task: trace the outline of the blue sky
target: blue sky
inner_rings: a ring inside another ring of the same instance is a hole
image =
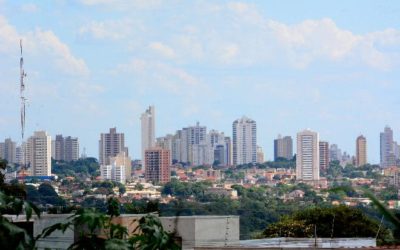
[[[0,139],[11,137],[19,141],[19,108],[18,89],[19,37],[24,40],[25,67],[27,72],[27,136],[38,130],[46,130],[53,136],[58,133],[79,137],[88,154],[97,157],[99,134],[114,126],[126,135],[126,142],[134,159],[140,155],[140,115],[150,103],[155,105],[157,114],[156,135],[161,136],[197,122],[230,135],[233,120],[245,115],[258,121],[258,142],[264,149],[267,160],[273,156],[273,140],[278,134],[294,136],[301,129],[310,128],[320,133],[320,138],[339,145],[344,150],[354,155],[356,137],[361,133],[367,137],[370,162],[379,162],[379,133],[387,123],[394,129],[395,139],[400,140],[399,92],[400,38],[400,1],[244,1],[122,0],[20,1],[0,0]]]

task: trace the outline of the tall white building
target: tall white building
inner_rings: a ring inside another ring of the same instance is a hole
[[[396,165],[395,152],[394,148],[393,131],[389,126],[384,127],[384,131],[380,133],[380,164],[382,168],[384,168],[391,167]]]
[[[238,165],[251,163],[255,164],[257,161],[257,129],[255,121],[246,117],[241,118],[234,121],[232,126],[233,130],[233,165]]]
[[[319,163],[320,159],[319,154],[319,137],[318,133],[310,130],[303,130],[297,134],[297,145],[296,168],[296,179],[299,181],[318,181],[320,177],[319,172]]]
[[[115,162],[114,162],[110,165],[101,165],[100,168],[100,175],[102,180],[110,180],[124,184],[126,183],[126,167],[122,165],[119,165]]]
[[[9,138],[8,138],[6,139],[5,139],[4,143],[0,143],[0,158],[7,160],[10,163],[17,163],[16,158],[16,143]]]
[[[30,137],[27,142],[26,148],[27,155],[26,159],[27,163],[31,170],[33,176],[51,176],[51,136],[44,131],[36,131],[33,136]]]
[[[155,137],[155,110],[154,106],[149,106],[149,107],[141,116],[141,140],[142,148],[141,146],[142,152],[142,162],[145,163],[144,158],[145,160],[145,150],[154,147],[156,142]]]

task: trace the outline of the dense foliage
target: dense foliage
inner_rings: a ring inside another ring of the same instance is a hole
[[[60,177],[67,176],[95,177],[99,175],[99,164],[96,158],[83,158],[85,159],[80,159],[76,161],[67,162],[63,161],[58,161],[52,160],[52,173],[59,175]]]

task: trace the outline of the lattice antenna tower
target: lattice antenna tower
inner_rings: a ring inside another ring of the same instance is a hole
[[[21,134],[22,142],[24,138],[25,128],[25,116],[26,112],[25,111],[26,103],[25,90],[25,86],[24,79],[25,79],[27,75],[24,70],[23,63],[23,56],[22,43],[22,39],[20,39],[20,51],[21,55],[20,60],[20,99],[21,103],[20,112]]]

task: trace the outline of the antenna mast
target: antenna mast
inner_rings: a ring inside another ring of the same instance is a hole
[[[24,139],[25,127],[25,103],[26,105],[25,89],[24,78],[27,76],[24,70],[23,65],[22,43],[22,39],[20,39],[20,51],[21,55],[20,60],[20,97],[21,105],[20,109],[21,127],[21,134],[22,140]]]

